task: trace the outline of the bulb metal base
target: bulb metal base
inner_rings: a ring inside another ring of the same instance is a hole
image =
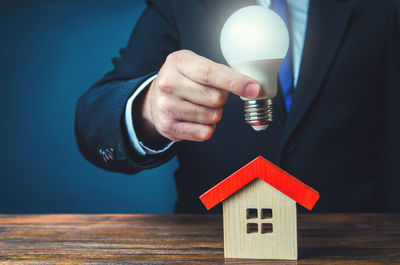
[[[245,122],[251,126],[254,130],[259,131],[267,129],[268,125],[273,121],[273,112],[272,99],[259,99],[255,100],[244,100],[244,114]]]

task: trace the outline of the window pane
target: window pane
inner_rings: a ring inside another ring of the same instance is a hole
[[[267,208],[263,208],[261,211],[261,218],[263,219],[267,219],[272,218],[272,209]]]
[[[256,208],[248,208],[246,212],[246,219],[249,219],[258,218],[258,212]]]
[[[273,232],[273,228],[272,223],[262,223],[261,226],[261,233],[263,234],[267,233],[271,233]]]
[[[256,223],[247,223],[247,231],[248,235],[250,233],[257,233],[258,231],[258,224]]]

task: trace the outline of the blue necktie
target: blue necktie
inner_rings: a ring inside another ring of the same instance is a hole
[[[289,44],[289,48],[286,56],[280,66],[278,74],[282,92],[284,97],[286,109],[289,113],[292,102],[294,89],[292,63],[291,48],[291,44]],[[285,0],[274,0],[273,2],[272,9],[279,14],[284,21],[289,30],[287,11],[287,6]]]

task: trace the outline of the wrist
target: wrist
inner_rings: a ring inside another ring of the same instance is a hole
[[[160,134],[159,134],[153,122],[151,112],[150,95],[151,91],[150,91],[154,81],[153,81],[139,94],[134,103],[132,109],[132,114],[133,122],[138,139],[145,145],[153,149],[157,149],[171,142]]]
[[[156,130],[153,120],[151,112],[151,99],[150,101],[151,95],[150,96],[152,88],[153,90],[154,83],[154,79],[142,92],[140,96],[140,98],[138,98],[138,105],[139,109],[137,111],[138,115],[140,112],[141,118],[146,125]]]

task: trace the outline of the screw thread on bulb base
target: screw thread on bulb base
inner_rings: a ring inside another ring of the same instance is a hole
[[[272,99],[261,99],[257,100],[244,100],[244,114],[245,122],[251,126],[255,131],[265,130],[268,126],[273,120],[273,112]]]

